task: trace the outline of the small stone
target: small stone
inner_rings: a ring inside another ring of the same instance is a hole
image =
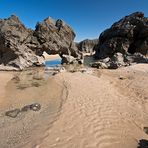
[[[39,111],[41,109],[41,105],[39,103],[35,103],[30,105],[30,110],[37,111]]]
[[[8,111],[4,114],[7,116],[14,118],[16,118],[19,113],[20,113],[20,109],[15,109],[13,110]]]

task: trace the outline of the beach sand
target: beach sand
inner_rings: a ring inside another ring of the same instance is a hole
[[[43,54],[44,58],[45,56],[45,61],[57,59],[61,59],[59,55],[58,54],[52,55],[50,55],[45,52]]]
[[[56,75],[46,80],[46,85],[42,86],[36,90],[33,88],[27,88],[24,92],[22,99],[16,99],[14,103],[6,94],[12,94],[8,88],[12,87],[14,84],[8,81],[11,75],[5,75],[4,73],[0,72],[1,79],[3,76],[3,84],[0,84],[1,91],[0,95],[4,95],[5,99],[9,99],[9,103],[5,103],[4,98],[1,102],[2,111],[1,112],[9,108],[10,104],[14,104],[13,107],[17,107],[22,106],[26,103],[30,103],[33,101],[39,102],[43,107],[40,112],[36,113],[29,112],[24,115],[20,115],[20,117],[13,119],[1,116],[0,125],[4,125],[0,127],[0,139],[1,137],[0,145],[4,148],[12,147],[15,148],[21,147],[28,148],[136,148],[140,139],[148,139],[148,135],[143,131],[143,127],[148,126],[148,111],[147,107],[148,103],[148,65],[144,64],[140,64],[129,67],[122,68],[115,70],[97,70],[92,74],[78,72],[72,73],[64,72]],[[54,111],[56,115],[51,118],[52,114],[49,110],[55,105]],[[24,95],[28,92],[32,92],[32,96],[34,95],[37,97],[29,97],[29,95]],[[58,99],[54,105],[52,98]],[[31,98],[23,101],[26,98]],[[17,96],[18,92],[14,94]],[[50,119],[53,122],[49,122]],[[45,96],[47,97],[40,97]]]

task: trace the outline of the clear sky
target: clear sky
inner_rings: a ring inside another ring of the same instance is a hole
[[[34,29],[35,25],[38,21],[42,21],[46,17],[50,16],[55,19],[61,18],[62,19],[72,27],[76,34],[76,39],[74,40],[79,41],[88,38],[92,39],[93,38],[98,38],[99,34],[105,29],[111,26],[114,22],[119,20],[122,17],[136,11],[143,11],[148,18],[148,0],[0,0],[0,18],[5,18],[13,14],[17,15],[24,24],[28,27]]]

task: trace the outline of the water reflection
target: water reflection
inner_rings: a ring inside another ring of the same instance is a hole
[[[45,62],[46,67],[51,67],[59,65],[61,65],[61,59],[56,59],[52,60],[46,61]]]

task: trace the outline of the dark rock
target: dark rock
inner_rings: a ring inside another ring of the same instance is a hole
[[[41,109],[41,105],[39,103],[35,103],[33,104],[24,106],[23,108],[22,106],[21,112],[26,112],[30,110],[37,111],[39,111]]]
[[[108,67],[108,65],[106,63],[98,61],[99,62],[95,62],[91,64],[90,63],[91,67],[101,69],[107,69]]]
[[[13,110],[8,111],[4,114],[7,116],[14,118],[16,118],[19,113],[21,112],[20,109],[15,109]]]
[[[117,22],[113,24],[110,28],[101,33],[100,37],[99,38],[99,42],[96,48],[95,58],[99,59],[101,63],[103,58],[104,59],[109,57],[110,61],[105,64],[109,65],[108,68],[117,68],[123,66],[127,66],[131,64],[132,63],[148,63],[148,58],[147,60],[146,56],[148,52],[148,18],[143,16],[145,15],[141,12],[137,12],[127,16],[126,16]]]
[[[57,23],[55,25],[58,29],[59,32],[63,26],[63,21],[59,19],[55,22]]]
[[[34,50],[33,50],[29,47],[28,49],[28,47],[31,43],[33,31],[29,29],[26,28],[19,20],[17,16],[12,15],[10,18],[6,19],[0,21],[0,69],[4,70],[16,70],[21,70],[25,68],[25,67],[29,67],[35,65],[41,64],[42,62],[40,57],[36,55]],[[10,67],[11,67],[13,68],[9,68]]]
[[[37,111],[39,111],[41,109],[41,105],[39,103],[35,103],[30,105],[30,110]]]
[[[37,39],[40,45],[39,47],[38,45],[38,51],[40,51],[40,53],[43,53],[43,51],[46,51],[46,53],[51,54],[59,54],[59,55],[63,54],[72,56],[78,59],[82,57],[78,51],[77,47],[76,47],[74,42],[75,34],[73,30],[66,24],[65,23],[64,21],[60,20],[55,21],[49,17],[42,22],[41,23],[37,23],[36,28],[34,32],[34,35]],[[60,26],[60,30],[59,28]]]
[[[138,147],[136,148],[148,148],[148,140],[144,139],[140,139],[142,140],[139,140]]]
[[[99,40],[97,39],[89,40],[91,39],[88,39],[84,40],[78,43],[77,44],[78,49],[84,53],[88,53],[93,54],[93,53],[95,50],[95,46],[98,44]]]

